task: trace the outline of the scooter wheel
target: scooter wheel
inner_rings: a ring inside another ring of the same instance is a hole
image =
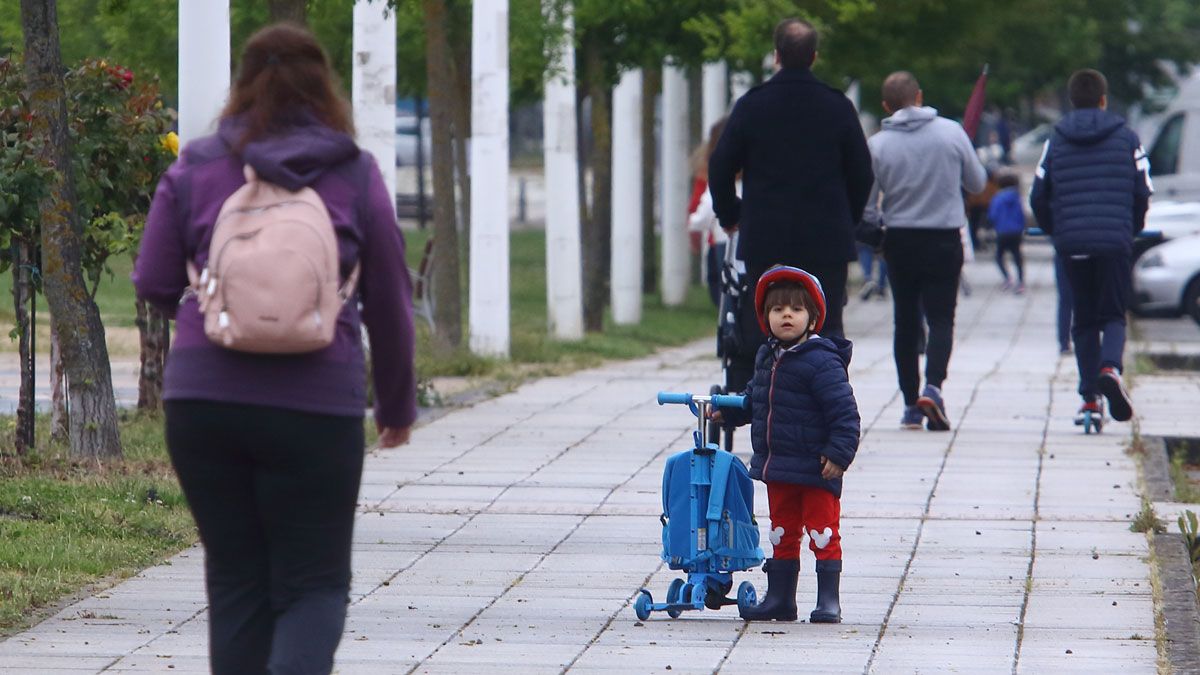
[[[737,596],[737,604],[740,613],[747,609],[753,607],[757,602],[757,596],[756,591],[752,583],[748,581],[744,581],[739,586]]]
[[[644,621],[649,618],[651,611],[651,606],[653,602],[651,594],[643,588],[634,604],[635,613],[639,621]]]
[[[681,602],[681,591],[685,584],[684,579],[676,578],[671,583],[668,589],[666,600],[668,604],[675,604]],[[681,609],[672,608],[668,608],[667,611],[668,616],[673,619],[678,618],[682,613]]]

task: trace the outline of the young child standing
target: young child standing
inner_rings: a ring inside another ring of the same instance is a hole
[[[724,409],[713,414],[713,418],[735,426],[751,422],[752,445],[751,476],[766,483],[769,503],[773,557],[764,564],[769,587],[762,602],[741,612],[745,620],[797,620],[796,592],[799,570],[800,545],[806,534],[815,557],[818,586],[817,604],[810,616],[811,623],[838,623],[841,619],[839,591],[842,556],[839,531],[842,476],[855,457],[859,441],[860,417],[847,372],[853,346],[848,340],[818,336],[826,313],[825,296],[817,278],[796,267],[774,266],[759,278],[754,299],[760,327],[770,337],[756,355],[754,374],[744,393],[750,401],[746,410]]]
[[[1085,413],[1101,414],[1100,395],[1107,399],[1113,420],[1129,421],[1134,411],[1121,377],[1126,331],[1126,310],[1132,294],[1133,237],[1143,229],[1152,191],[1149,160],[1135,132],[1118,116],[1107,111],[1107,81],[1097,70],[1086,69],[1075,72],[1068,81],[1068,93],[1073,110],[1055,125],[1055,131],[1044,147],[1030,198],[1031,207],[1041,228],[1052,235],[1056,253],[1062,260],[1073,298],[1073,326],[1071,330],[1080,381],[1078,391],[1084,401],[1074,423],[1084,425]]]
[[[1019,178],[1012,172],[1004,171],[996,178],[1000,189],[993,198],[988,209],[988,217],[994,228],[996,235],[996,262],[1003,276],[1005,290],[1012,289],[1018,296],[1025,291],[1021,245],[1025,227],[1025,217],[1018,192]],[[1017,284],[1013,285],[1003,257],[1007,251],[1012,256],[1016,268]]]

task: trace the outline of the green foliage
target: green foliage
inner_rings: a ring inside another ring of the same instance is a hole
[[[101,60],[87,60],[67,74],[68,109],[76,176],[78,207],[84,235],[83,260],[84,270],[94,288],[110,256],[132,252],[136,249],[157,181],[176,156],[165,139],[171,128],[172,114],[161,104],[156,81],[137,77],[127,68]]]
[[[30,244],[37,241],[38,203],[44,192],[44,184],[49,172],[45,166],[34,159],[37,148],[30,129],[31,114],[24,91],[24,82],[19,64],[12,59],[0,59],[0,274],[9,269],[10,260],[7,254],[12,245],[19,242]]]
[[[1165,527],[1157,516],[1152,504],[1149,500],[1143,498],[1142,502],[1142,506],[1139,512],[1135,517],[1130,526],[1132,532],[1144,533],[1149,532],[1160,533],[1165,532]]]
[[[1192,567],[1194,581],[1200,581],[1200,529],[1197,516],[1192,510],[1187,510],[1178,519],[1178,526],[1184,540]]]

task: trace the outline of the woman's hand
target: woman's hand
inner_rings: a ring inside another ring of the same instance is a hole
[[[379,433],[378,444],[380,448],[390,448],[405,445],[409,442],[411,434],[411,426],[398,428],[390,427],[379,427]]]
[[[844,469],[833,462],[822,456],[820,461],[822,465],[822,478],[826,480],[832,480],[843,477]]]

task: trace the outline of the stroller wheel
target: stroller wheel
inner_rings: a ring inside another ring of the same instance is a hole
[[[644,621],[649,618],[651,611],[652,597],[650,593],[644,589],[641,589],[638,597],[634,604],[635,614],[639,620]]]
[[[744,581],[739,586],[737,596],[737,604],[740,613],[744,613],[746,609],[754,607],[757,601],[756,591],[752,583],[748,581]]]

